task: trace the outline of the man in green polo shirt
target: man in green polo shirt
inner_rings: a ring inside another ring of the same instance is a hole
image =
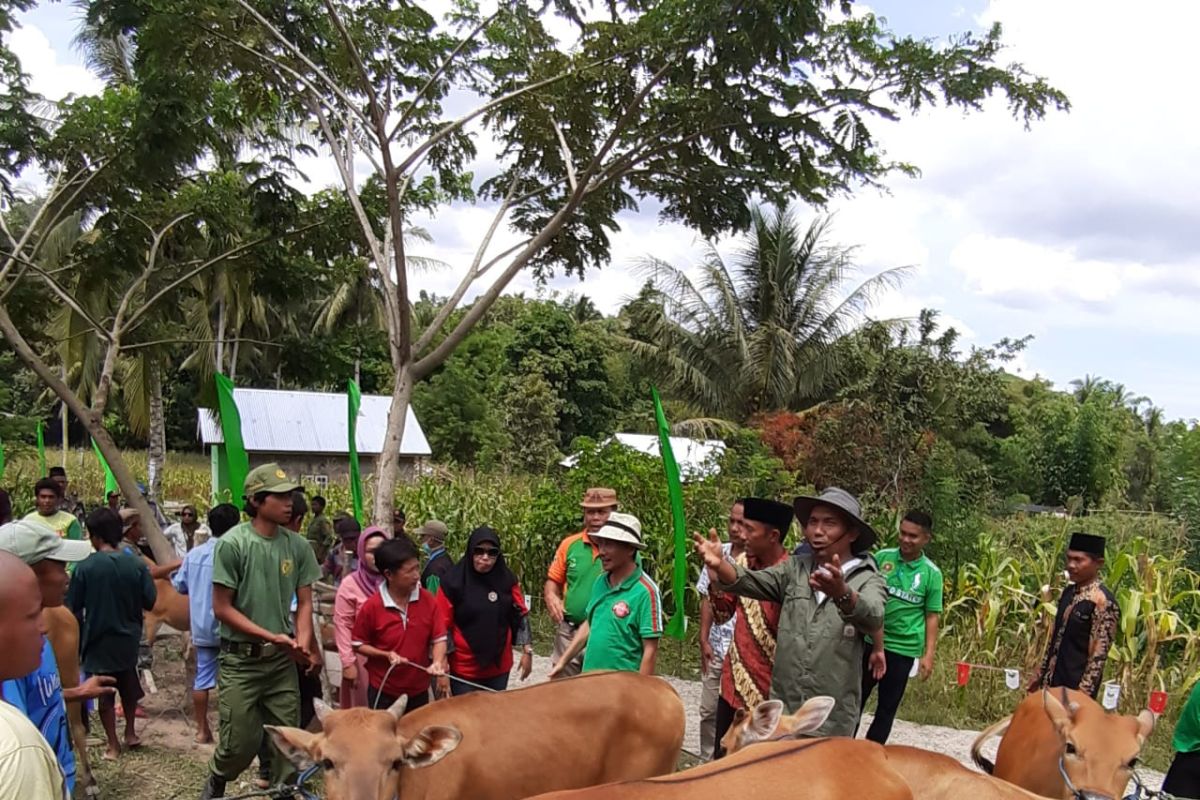
[[[569,646],[556,663],[550,674],[551,678],[564,676],[568,665],[586,645],[582,668],[584,672],[605,669],[635,671],[651,676],[654,672],[658,644],[663,628],[660,592],[655,582],[644,573],[635,558],[644,547],[639,519],[631,515],[612,512],[601,529],[591,535],[597,546],[604,573],[596,579],[584,619]]]
[[[1179,717],[1173,736],[1173,748],[1176,752],[1161,788],[1162,793],[1181,798],[1200,798],[1200,682],[1196,682]]]
[[[941,571],[924,553],[932,534],[932,519],[921,511],[909,511],[900,524],[899,547],[878,551],[874,556],[887,585],[888,597],[885,609],[883,643],[887,671],[877,682],[868,664],[869,652],[864,655],[862,701],[864,707],[872,689],[878,682],[879,694],[877,710],[865,738],[881,744],[886,744],[915,662],[922,681],[931,675],[938,634],[939,617],[943,607],[943,577]]]
[[[556,664],[572,642],[586,615],[593,588],[603,572],[597,545],[592,539],[618,507],[617,493],[611,488],[590,488],[585,493],[581,503],[584,527],[583,531],[565,538],[559,545],[548,571],[544,589],[544,598],[549,612],[557,627],[552,658]],[[578,674],[582,668],[582,658],[577,657],[564,666],[563,677]]]
[[[210,773],[200,800],[223,797],[226,782],[237,777],[253,760],[262,741],[264,723],[292,727],[299,724],[300,695],[294,661],[318,667],[321,655],[313,648],[311,584],[321,576],[314,554],[305,538],[285,528],[292,516],[293,493],[300,488],[277,464],[266,464],[251,471],[244,482],[245,512],[252,519],[231,529],[218,542],[213,555],[213,610],[219,625],[219,743],[209,764]],[[277,779],[292,769],[287,759],[276,759]],[[292,597],[297,598],[294,630],[290,616]]]

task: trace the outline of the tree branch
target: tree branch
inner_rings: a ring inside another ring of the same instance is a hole
[[[339,84],[335,82],[318,66],[301,51],[299,47],[285,36],[263,16],[246,0],[236,0],[237,4],[253,17],[280,43],[312,71],[314,75],[324,82],[330,91],[346,104],[347,108],[361,117],[364,124],[369,124],[369,120],[359,110],[354,100],[342,90]],[[272,63],[279,63],[277,59],[267,56]]]
[[[460,55],[479,33],[498,17],[503,7],[498,7],[493,14],[479,23],[455,48],[429,78],[413,97],[409,106],[401,116],[388,135],[386,144],[391,142],[411,117],[415,110],[418,103],[440,77],[445,73],[456,58]]]
[[[148,299],[138,310],[131,314],[126,325],[126,332],[135,329],[137,321],[145,316],[149,309],[166,295],[181,285],[215,264],[238,257],[242,253],[260,244],[277,239],[283,239],[320,226],[324,221],[305,225],[278,235],[267,235],[238,246],[203,262],[179,278],[171,282]]]
[[[551,118],[551,122],[560,146],[561,153],[563,157],[567,173],[568,184],[572,193],[576,191],[578,185],[573,160],[573,156],[563,133],[560,125],[556,119]]]
[[[514,176],[508,191],[477,250],[471,265],[466,274],[447,301],[438,312],[433,321],[423,332],[414,346],[414,353],[418,354],[428,347],[434,337],[451,315],[469,287],[480,275],[479,267],[492,239],[508,209],[517,185],[518,178]]]

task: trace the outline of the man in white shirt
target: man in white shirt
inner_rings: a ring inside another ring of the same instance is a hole
[[[39,665],[45,628],[42,622],[41,593],[35,572],[21,560],[8,552],[0,552],[0,680],[19,678],[34,671]],[[68,800],[65,779],[53,751],[37,729],[19,709],[0,700],[0,798],[43,798]]]

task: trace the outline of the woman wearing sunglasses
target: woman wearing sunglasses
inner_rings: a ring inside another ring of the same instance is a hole
[[[438,679],[437,692],[442,697],[449,691],[458,695],[478,690],[475,684],[499,691],[506,689],[513,662],[512,650],[514,646],[523,648],[520,664],[520,680],[527,680],[532,668],[532,649],[527,607],[517,579],[505,563],[498,534],[489,527],[479,527],[470,535],[465,556],[442,578],[437,601],[453,643],[453,652],[449,654],[450,677]]]

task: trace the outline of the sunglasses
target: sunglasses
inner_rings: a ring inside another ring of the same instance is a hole
[[[476,547],[473,551],[473,555],[478,556],[483,556],[491,558],[497,558],[500,554],[501,551],[497,548],[491,547]]]

